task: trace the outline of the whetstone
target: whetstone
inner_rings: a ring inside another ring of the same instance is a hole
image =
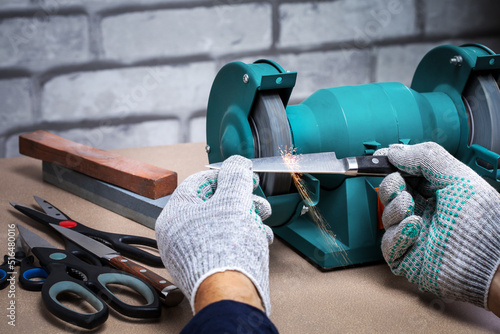
[[[154,229],[156,220],[170,198],[170,195],[156,199],[150,199],[132,192],[77,172],[55,164],[43,161],[42,165],[43,173],[43,180],[98,205],[116,213],[140,223],[150,228]]]
[[[21,135],[19,139],[19,150],[21,154],[65,167],[91,177],[131,191],[142,196],[152,199],[158,199],[170,194],[174,191],[177,185],[177,173],[172,171],[137,161],[109,151],[105,151],[71,141],[45,131],[41,130]]]

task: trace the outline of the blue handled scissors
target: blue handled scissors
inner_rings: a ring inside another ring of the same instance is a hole
[[[37,291],[41,289],[45,279],[48,275],[44,269],[33,266],[34,259],[33,256],[26,256],[21,240],[17,237],[15,248],[13,251],[14,254],[8,254],[4,255],[4,261],[0,266],[0,289],[6,288],[12,276],[18,275],[22,287],[27,290]],[[20,272],[17,274],[15,266],[20,266]]]
[[[84,328],[91,329],[100,325],[107,320],[109,312],[107,304],[123,315],[134,318],[158,318],[161,312],[159,296],[149,284],[138,278],[124,272],[102,266],[96,266],[81,260],[71,253],[55,247],[33,232],[20,225],[16,225],[20,236],[36,257],[48,275],[42,286],[42,299],[48,310],[58,318]],[[132,289],[146,300],[146,305],[132,305],[124,302],[107,288],[108,283]],[[65,306],[58,300],[58,296],[67,292],[75,294],[94,308],[95,312],[87,313],[79,312]]]
[[[36,201],[45,213],[16,203],[9,203],[15,208],[27,216],[44,225],[55,224],[68,228],[104,243],[108,246],[114,249],[124,256],[137,260],[145,264],[157,267],[164,267],[161,258],[133,245],[140,245],[152,248],[157,251],[158,247],[155,239],[138,236],[105,232],[90,228],[72,219],[47,201],[34,195]],[[79,249],[82,256],[88,256],[88,252],[81,251],[81,248],[71,245],[73,253],[75,249]],[[94,263],[95,259],[91,257],[89,262]],[[66,250],[70,250],[68,244]]]

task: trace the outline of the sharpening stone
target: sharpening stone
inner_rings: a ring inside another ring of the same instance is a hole
[[[157,199],[172,194],[177,185],[177,173],[173,171],[162,168],[132,159],[110,151],[105,151],[68,140],[43,130],[39,130],[19,136],[19,152],[24,155],[47,162],[54,163],[108,183],[115,185],[152,199]]]
[[[42,161],[43,180],[58,187],[123,216],[140,223],[154,230],[156,220],[169,199],[170,195],[165,196],[157,199],[151,199],[137,194],[125,189],[110,184],[53,163]]]

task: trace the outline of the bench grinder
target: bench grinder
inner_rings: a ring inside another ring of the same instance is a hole
[[[394,143],[413,144],[428,141],[437,142],[457,158],[471,167],[498,190],[500,186],[499,160],[500,146],[500,91],[497,83],[500,73],[500,56],[482,45],[468,44],[461,46],[444,45],[431,50],[421,61],[415,73],[410,87],[394,82],[320,89],[298,105],[287,105],[298,74],[286,71],[277,63],[267,60],[259,60],[252,64],[232,62],[224,66],[216,76],[210,94],[207,112],[207,152],[210,163],[219,162],[235,154],[251,158],[275,156],[293,148],[295,154],[326,152],[335,152],[338,158],[373,154],[378,149]],[[311,198],[305,203],[296,190],[290,174],[263,173],[256,193],[267,198],[272,206],[273,214],[265,223],[272,227],[275,234],[320,268],[327,269],[383,260],[380,245],[383,231],[378,220],[378,203],[376,190],[383,177],[351,177],[343,175],[305,174],[301,176]],[[326,236],[307,212],[311,205],[324,218],[331,233]]]

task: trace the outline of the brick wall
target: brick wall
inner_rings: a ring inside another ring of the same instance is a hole
[[[192,141],[204,141],[206,104],[212,81],[219,68],[231,60],[250,62],[260,58],[274,59],[288,70],[299,72],[297,85],[292,95],[292,102],[297,103],[319,88],[382,81],[397,81],[409,84],[416,66],[424,54],[435,46],[448,43],[480,42],[500,52],[500,2],[496,0],[346,0],[324,1],[276,0],[44,0],[2,0],[0,6],[0,157],[18,156],[17,137],[21,133],[43,128],[72,140],[103,149],[171,144]]]

